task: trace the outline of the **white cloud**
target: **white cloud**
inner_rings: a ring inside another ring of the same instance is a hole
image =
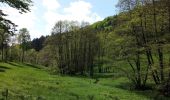
[[[81,22],[84,21],[88,22],[93,23],[97,21],[102,20],[102,19],[97,13],[93,12],[92,11],[92,5],[88,2],[86,2],[82,0],[75,0],[75,1],[70,3],[69,6],[64,8],[64,6],[62,9],[58,9],[60,7],[56,7],[56,9],[50,9],[46,6],[43,6],[47,8],[47,10],[44,14],[44,19],[45,19],[47,23],[46,28],[46,32],[50,33],[51,30],[55,23],[60,20],[64,20],[77,21]],[[54,1],[59,2],[55,4],[61,5],[58,3],[60,2],[56,0]],[[47,2],[47,0],[42,0],[45,2],[43,3]],[[61,10],[62,10],[63,13],[60,13]]]
[[[20,14],[17,10],[6,5],[0,5],[2,10],[6,12],[6,13],[10,15],[6,17],[13,21],[18,27],[17,29],[23,28],[27,28],[30,32],[32,40],[34,38],[40,37],[42,35],[46,35],[50,34],[52,28],[57,21],[62,20],[70,20],[82,22],[82,21],[86,21],[92,23],[103,19],[97,14],[98,13],[92,11],[93,6],[88,2],[81,0],[73,0],[72,3],[71,1],[67,7],[65,7],[59,3],[59,0],[33,0],[34,2],[34,6],[32,7],[31,12]]]
[[[82,21],[86,21],[92,23],[96,22],[97,21],[102,20],[102,19],[96,12],[92,12],[92,9],[93,5],[92,7],[91,3],[83,1],[84,0],[77,0],[75,1],[70,3],[69,7],[64,8],[64,15],[62,16],[66,16],[65,18],[69,20],[76,20],[80,22]]]
[[[55,10],[59,8],[60,6],[59,2],[56,0],[42,0],[43,4],[44,7],[45,5],[46,9],[51,10]]]
[[[10,18],[8,19],[12,19],[15,24],[16,22],[16,24],[20,26],[18,27],[29,27],[29,28],[33,27],[32,24],[33,26],[36,19],[36,15],[35,17],[32,11],[32,13],[27,13],[20,15],[22,14],[16,13],[18,12],[14,9],[12,8],[8,8],[10,9],[7,9],[7,11],[10,15],[11,14],[13,15],[8,17]],[[11,11],[11,13],[8,12],[9,11]],[[14,10],[9,10],[12,9]]]
[[[12,20],[12,22],[14,22],[17,26],[18,24],[17,30],[19,30],[21,28],[27,28],[30,32],[31,34],[35,34],[34,31],[35,33],[34,29],[35,31],[35,24],[36,20],[38,20],[35,14],[35,10],[37,9],[36,7],[32,7],[31,12],[21,14],[18,12],[19,11],[15,9],[10,7],[4,6],[3,5],[2,9],[4,12],[5,13],[10,15],[6,16],[7,19]],[[37,35],[31,35],[32,39],[33,38],[37,37]]]
[[[87,16],[91,14],[91,10],[92,6],[90,3],[83,1],[78,1],[74,2],[71,2],[69,7],[65,8],[64,7],[64,11],[65,13],[77,16]]]

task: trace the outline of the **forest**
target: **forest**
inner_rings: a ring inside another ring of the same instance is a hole
[[[31,39],[30,32],[27,28],[22,28],[17,31],[17,25],[10,20],[6,18],[9,14],[4,13],[4,11],[0,9],[0,100],[169,100],[170,98],[170,0],[118,0],[116,7],[119,11],[117,15],[110,16],[101,21],[96,22],[92,24],[88,22],[82,22],[65,20],[57,21],[51,30],[51,34],[46,36],[43,35],[38,38]],[[35,3],[30,0],[0,0],[0,4],[5,4],[18,10],[21,14],[31,12],[31,5]]]

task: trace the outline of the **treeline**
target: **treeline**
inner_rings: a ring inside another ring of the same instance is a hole
[[[42,36],[39,38],[34,39],[31,41],[30,37],[29,32],[26,28],[20,29],[18,34],[14,37],[10,37],[11,43],[8,47],[7,49],[1,49],[6,51],[6,55],[2,54],[1,52],[1,56],[5,56],[7,58],[5,61],[14,61],[23,62],[42,65],[49,67],[50,67],[50,69],[56,73],[74,75],[79,74],[83,75],[88,74],[93,77],[94,69],[94,63],[96,58],[95,58],[97,54],[100,47],[99,39],[94,28],[90,27],[88,23],[84,22],[80,23],[75,21],[60,21],[58,22],[57,22],[52,30],[51,36],[45,36],[47,37]]]
[[[13,35],[15,34],[17,25],[11,21],[5,18],[7,15],[7,14],[3,12],[4,11],[0,9],[0,42],[1,56],[1,60],[4,61],[8,61],[8,51],[10,46],[11,40],[11,36],[15,36]],[[19,0],[15,1],[16,2],[9,0],[1,0],[0,2],[1,4],[5,4],[9,6],[10,7],[17,9],[20,13],[26,13],[30,11],[30,8],[29,8],[32,2],[31,0],[27,0],[23,1]]]
[[[93,76],[94,71],[101,72],[109,72],[111,68],[110,66],[103,67],[104,63],[104,61],[109,61],[110,64],[110,60],[105,57],[104,56],[106,51],[105,51],[103,46],[105,45],[103,41],[106,41],[106,38],[103,38],[104,35],[101,33],[105,32],[105,29],[98,30],[94,27],[85,22],[81,23],[80,23],[73,21],[58,21],[52,30],[51,36],[42,36],[42,37],[31,40],[30,37],[29,31],[25,28],[20,29],[17,33],[16,28],[17,26],[9,20],[4,19],[5,14],[1,11],[2,25],[3,23],[4,27],[1,27],[1,38],[0,43],[1,41],[0,47],[1,51],[0,55],[1,57],[1,61],[5,61],[6,62],[10,61],[14,61],[26,63],[38,64],[46,66],[46,67],[50,67],[50,69],[56,73],[67,74],[76,75],[74,74],[79,74],[83,75],[87,74],[91,76]],[[15,2],[19,5],[22,4],[22,6],[18,8],[13,5],[13,3],[7,0],[1,3],[7,3],[8,5],[13,7],[17,9],[21,12],[24,13],[30,10],[28,6],[31,1],[27,2]]]
[[[52,35],[47,42],[52,48],[49,50],[52,50],[54,56],[57,63],[58,69],[59,67],[59,72],[63,74],[69,74],[73,75],[78,73],[84,75],[84,73],[89,72],[92,77],[93,75],[93,64],[96,54],[98,50],[96,49],[98,41],[96,35],[95,30],[94,30],[88,26],[87,27],[87,23],[82,23],[80,26],[78,22],[58,21],[60,22],[57,22],[52,31]]]

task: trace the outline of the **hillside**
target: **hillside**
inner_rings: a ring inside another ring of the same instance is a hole
[[[8,100],[128,100],[126,99],[133,100],[148,100],[147,93],[149,96],[150,92],[149,91],[145,91],[141,92],[130,91],[126,86],[128,85],[128,81],[124,78],[106,78],[104,79],[100,78],[98,83],[94,83],[95,81],[94,79],[74,77],[61,76],[55,75],[51,75],[46,71],[42,69],[40,69],[35,66],[21,64],[13,63],[0,63],[0,89],[1,93],[0,97],[2,98],[2,93],[4,95],[5,92],[8,88]]]

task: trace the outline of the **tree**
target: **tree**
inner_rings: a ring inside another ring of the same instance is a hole
[[[25,1],[21,0],[14,0],[16,1],[10,0],[1,0],[0,3],[4,3],[10,6],[10,7],[17,8],[15,9],[19,10],[20,13],[27,13],[25,12],[30,11],[30,7],[29,9],[31,3],[33,2],[30,0],[23,0]],[[8,31],[8,33],[16,31],[15,30],[16,25],[9,20],[8,20],[3,17],[8,15],[6,13],[5,15],[1,9],[0,11],[0,30],[1,28],[4,29],[6,31]]]
[[[71,21],[61,21],[57,22],[52,30],[52,35],[48,37],[45,44],[49,47],[51,48],[49,52],[50,52],[53,54],[51,58],[54,58],[56,62],[56,69],[62,74],[68,74],[72,75],[79,74],[84,75],[86,71],[87,72],[88,72],[91,77],[93,77],[94,69],[94,60],[96,55],[98,51],[97,48],[98,38],[94,28],[89,27],[87,23],[83,23],[81,24],[77,22]]]
[[[132,44],[129,44],[128,47],[124,46],[122,46],[124,50],[122,56],[124,56],[127,60],[132,69],[134,74],[132,74],[133,78],[134,84],[140,87],[140,85],[145,85],[148,79],[147,77],[151,74],[156,85],[163,84],[164,82],[165,81],[170,79],[169,76],[169,67],[167,63],[168,62],[167,58],[169,46],[169,29],[170,23],[169,18],[169,0],[119,0],[118,7],[120,7],[121,12],[118,17],[119,25],[117,25],[115,31],[114,29],[114,33],[116,33],[121,36],[125,36],[130,37],[135,40],[132,48]],[[142,73],[143,69],[142,67],[145,65],[144,62],[146,63],[147,61],[147,66],[145,66],[145,70],[146,69],[144,74]],[[125,46],[125,43],[121,44]],[[144,58],[144,54],[145,56],[147,58]],[[127,42],[130,43],[132,42]],[[128,51],[130,50],[131,52]]]
[[[22,50],[22,54],[21,61],[24,62],[24,58],[25,52],[28,48],[28,44],[30,40],[30,36],[29,31],[25,28],[23,28],[19,30],[18,41],[20,43],[20,47]]]
[[[14,34],[16,30],[15,27],[16,29],[16,25],[9,20],[3,17],[7,16],[8,15],[2,12],[4,11],[0,10],[0,28],[1,44],[1,50],[2,60],[4,60],[4,46],[7,45],[8,45],[7,40],[8,37],[14,35]],[[0,3],[4,4],[4,3],[11,7],[16,9],[21,13],[27,13],[25,12],[30,11],[30,8],[29,8],[32,2],[31,0],[23,0],[25,1],[21,0],[1,0]]]
[[[31,48],[36,49],[34,50],[38,51],[42,50],[44,43],[47,37],[42,36],[39,38],[33,39],[31,42]]]

